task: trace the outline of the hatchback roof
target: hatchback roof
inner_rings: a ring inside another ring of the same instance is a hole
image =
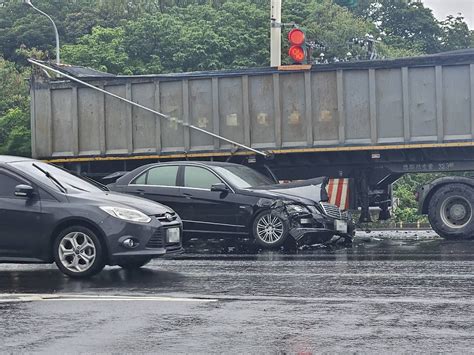
[[[24,161],[35,161],[34,159],[23,157],[16,156],[0,155],[0,163],[8,163]]]

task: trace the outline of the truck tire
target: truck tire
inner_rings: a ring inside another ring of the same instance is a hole
[[[474,189],[464,184],[448,184],[438,189],[431,198],[429,202],[429,208],[428,215],[431,226],[440,236],[446,239],[466,239],[474,237]]]

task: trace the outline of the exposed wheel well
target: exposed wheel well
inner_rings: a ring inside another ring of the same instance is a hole
[[[49,256],[50,259],[53,260],[53,256],[52,251],[54,243],[59,234],[64,230],[69,227],[74,226],[81,226],[87,228],[91,230],[96,234],[100,241],[104,252],[104,257],[106,262],[108,262],[108,251],[107,244],[105,241],[105,236],[101,230],[95,225],[91,222],[85,220],[77,219],[71,219],[62,222],[55,228],[50,237],[49,249],[51,254]]]

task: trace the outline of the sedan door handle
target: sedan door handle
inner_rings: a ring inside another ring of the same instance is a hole
[[[183,195],[184,196],[188,199],[192,198],[192,195],[189,193],[182,193]]]

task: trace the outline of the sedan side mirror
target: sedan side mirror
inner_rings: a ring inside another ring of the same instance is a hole
[[[229,190],[227,186],[223,183],[216,183],[211,186],[211,191],[224,192],[229,192]]]
[[[16,186],[14,195],[18,197],[30,198],[33,194],[34,193],[34,189],[32,186],[28,185],[21,184]]]

